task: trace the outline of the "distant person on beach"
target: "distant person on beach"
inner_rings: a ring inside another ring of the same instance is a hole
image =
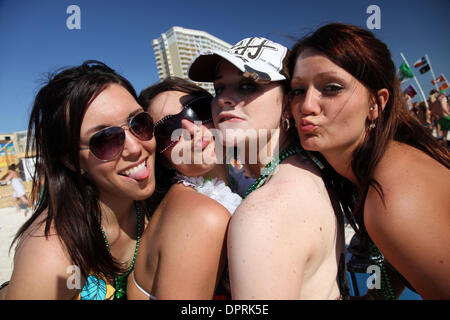
[[[447,138],[448,132],[450,129],[450,117],[449,104],[448,99],[445,94],[445,90],[440,90],[437,100],[439,103],[439,115],[438,123],[439,123],[442,134],[442,142],[445,147],[448,147],[448,142]]]
[[[227,51],[204,51],[192,64],[189,70],[189,77],[194,81],[213,82],[216,94],[212,104],[212,117],[226,147],[237,147],[239,160],[248,170],[255,180],[246,193],[243,201],[231,219],[228,237],[228,258],[232,296],[233,299],[342,299],[346,294],[345,286],[344,253],[345,248],[343,226],[343,215],[334,210],[335,196],[327,187],[323,166],[317,159],[300,147],[289,109],[287,71],[284,64],[289,51],[283,46],[264,38],[252,37],[240,41]]]
[[[138,99],[143,108],[149,112],[155,122],[155,136],[158,151],[155,168],[156,176],[156,189],[149,202],[154,212],[142,239],[134,270],[128,281],[128,299],[156,299],[160,300],[177,299],[215,299],[227,297],[225,277],[226,258],[226,236],[229,219],[242,199],[227,186],[228,178],[227,166],[224,162],[218,163],[214,137],[210,130],[213,126],[210,109],[212,96],[209,92],[187,80],[176,78],[168,78],[143,90]],[[183,131],[176,137],[176,130]]]
[[[152,194],[155,186],[154,167],[156,144],[153,138],[153,124],[150,115],[138,104],[136,94],[132,86],[126,79],[104,64],[97,61],[87,61],[80,66],[65,69],[49,77],[49,81],[39,91],[35,99],[29,123],[27,154],[35,149],[37,162],[33,184],[36,207],[32,216],[19,230],[13,242],[17,242],[12,276],[3,296],[7,299],[71,299],[98,300],[126,298],[127,277],[134,266],[135,258],[148,215],[142,202]]]
[[[442,114],[442,108],[440,103],[437,98],[438,94],[438,92],[435,88],[430,91],[430,95],[428,101],[429,106],[431,114],[432,127],[436,130],[436,136],[439,140],[440,139],[442,138],[441,125],[440,125],[438,120],[441,118]]]
[[[11,164],[8,168],[9,170],[8,175],[2,180],[0,180],[1,183],[5,183],[10,182],[12,187],[14,191],[12,196],[14,200],[17,212],[20,212],[20,202],[24,203],[27,207],[26,206],[25,216],[27,216],[28,211],[31,210],[31,204],[27,196],[22,183],[23,182],[20,176],[16,170],[17,169],[15,164]]]
[[[308,150],[320,152],[338,173],[357,186],[357,202],[352,215],[359,227],[357,231],[381,272],[381,289],[372,291],[375,298],[394,299],[398,296],[396,278],[413,287],[424,299],[450,299],[450,251],[448,245],[450,241],[450,197],[450,154],[425,128],[408,114],[389,49],[369,31],[356,26],[341,24],[327,24],[301,39],[293,47],[289,65],[291,77],[291,109],[296,122],[302,146]],[[393,275],[391,283],[385,271]],[[352,194],[351,187],[346,194]],[[394,275],[396,269],[400,274]]]
[[[421,102],[419,103],[415,103],[417,104],[416,108],[417,110],[416,114],[417,118],[422,125],[431,133],[432,133],[431,119],[431,114],[430,110],[426,106],[425,102]]]

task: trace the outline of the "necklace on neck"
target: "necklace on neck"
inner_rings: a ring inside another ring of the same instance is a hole
[[[137,201],[134,201],[134,206],[136,211],[137,217],[137,232],[136,245],[133,258],[130,266],[125,273],[120,275],[116,275],[114,279],[115,297],[117,299],[125,298],[126,296],[127,279],[129,274],[134,267],[135,262],[139,246],[142,233],[141,224],[141,210],[139,205]],[[100,229],[102,233],[105,243],[107,250],[111,254],[109,245],[107,237],[100,222]]]
[[[249,188],[245,194],[243,198],[245,199],[249,194],[260,187],[266,183],[268,177],[273,174],[273,173],[280,163],[288,157],[293,155],[300,151],[300,147],[296,145],[291,145],[283,150],[278,157],[274,159],[265,166],[261,174]]]
[[[279,164],[287,158],[300,152],[304,159],[310,158],[321,170],[325,167],[317,158],[308,152],[298,145],[291,145],[286,148],[279,154],[278,158],[274,159],[265,166],[261,174],[255,181],[248,189],[243,198],[244,199],[252,192],[264,185],[267,181],[269,177],[273,174],[275,170],[279,165]]]

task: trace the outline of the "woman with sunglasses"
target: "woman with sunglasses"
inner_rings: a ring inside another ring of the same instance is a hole
[[[227,51],[203,51],[190,67],[189,76],[194,81],[213,82],[216,94],[212,104],[212,115],[215,126],[219,131],[226,146],[236,146],[239,151],[239,158],[256,180],[246,193],[244,200],[231,219],[228,236],[228,253],[232,299],[339,299],[345,294],[344,283],[337,275],[344,256],[344,239],[342,215],[336,214],[329,193],[322,177],[326,174],[319,169],[324,167],[318,160],[300,147],[291,120],[287,96],[288,88],[287,71],[284,65],[288,50],[283,46],[264,38],[253,37],[242,40]]]
[[[88,60],[80,66],[66,69],[50,77],[48,83],[42,87],[36,96],[29,123],[27,152],[36,156],[36,170],[34,178],[33,193],[39,195],[33,215],[20,229],[14,241],[18,241],[14,261],[14,268],[10,282],[6,289],[6,299],[92,299],[99,300],[126,297],[126,283],[128,274],[133,268],[142,233],[146,223],[147,211],[141,201],[149,197],[154,190],[154,163],[156,146],[151,118],[136,101],[137,97],[132,85],[124,78],[102,63]]]
[[[150,200],[150,206],[157,207],[143,236],[134,271],[129,278],[129,299],[209,299],[226,297],[226,292],[221,284],[226,264],[226,254],[225,243],[227,226],[231,215],[241,201],[241,197],[234,193],[226,186],[227,178],[226,164],[220,163],[212,130],[212,122],[210,110],[211,94],[189,81],[178,78],[169,78],[144,90],[139,97],[139,102],[151,115],[155,122],[155,135],[158,151],[156,163],[156,191]]]

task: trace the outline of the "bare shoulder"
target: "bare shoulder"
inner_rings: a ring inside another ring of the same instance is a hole
[[[44,236],[44,225],[35,222],[23,236],[17,246],[14,258],[14,268],[10,284],[8,290],[7,298],[21,298],[25,299],[32,298],[42,299],[72,297],[75,292],[70,292],[65,285],[65,281],[71,274],[68,270],[72,263],[60,239],[52,230],[48,236]]]
[[[170,190],[166,196],[166,205],[162,214],[161,221],[165,230],[170,230],[170,233],[174,232],[194,230],[200,232],[206,230],[214,231],[215,230],[223,230],[227,228],[228,222],[231,216],[226,208],[216,201],[196,191],[192,188],[179,184],[175,184]]]
[[[40,256],[40,263],[45,262],[45,260],[50,260],[54,262],[68,262],[69,260],[64,246],[56,232],[53,226],[51,226],[48,236],[45,235],[45,223],[42,222],[43,219],[37,219],[24,234],[17,247],[15,258],[16,259],[28,258],[30,256],[38,258]],[[41,215],[45,215],[45,211],[44,213]]]
[[[313,250],[312,244],[322,243],[323,237],[335,233],[335,214],[329,196],[319,172],[309,163],[304,161],[299,157],[291,157],[280,165],[279,169],[264,186],[252,192],[237,209],[231,221],[230,232],[232,238],[278,238],[297,243],[299,239],[309,239],[310,249]]]
[[[394,142],[390,146],[377,167],[374,174],[375,179],[379,182],[383,190],[385,198],[385,204],[389,205],[391,213],[393,211],[406,214],[415,208],[422,208],[432,203],[437,206],[447,210],[449,213],[450,205],[450,199],[448,196],[448,191],[450,187],[450,171],[446,167],[423,152],[412,147],[404,144]],[[367,202],[376,204],[381,200],[375,190],[370,190],[367,198]]]
[[[306,217],[310,216],[319,217],[323,212],[327,217],[330,212],[331,206],[331,202],[324,183],[319,171],[310,163],[305,161],[299,156],[289,158],[280,165],[278,169],[265,185],[251,193],[238,209],[238,214],[242,215],[244,211],[248,214],[264,212],[270,215],[279,216],[279,211],[286,213],[290,213],[296,217]]]

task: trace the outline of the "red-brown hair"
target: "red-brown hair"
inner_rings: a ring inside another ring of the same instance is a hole
[[[376,127],[368,132],[364,140],[353,152],[352,168],[357,180],[358,200],[353,214],[361,228],[363,224],[363,208],[369,186],[373,186],[384,200],[383,191],[380,185],[373,177],[374,170],[384,153],[389,142],[395,140],[412,146],[426,153],[437,161],[450,168],[450,156],[448,150],[439,144],[433,136],[415,119],[408,113],[400,86],[400,82],[396,75],[396,69],[387,45],[375,37],[371,32],[356,26],[338,23],[332,23],[321,27],[311,34],[299,40],[292,48],[289,63],[289,69],[291,78],[298,56],[307,48],[315,49],[326,55],[333,62],[351,74],[357,79],[368,89],[378,105],[380,115],[375,121]],[[377,94],[379,90],[384,88],[389,91],[389,98],[383,111]]]

